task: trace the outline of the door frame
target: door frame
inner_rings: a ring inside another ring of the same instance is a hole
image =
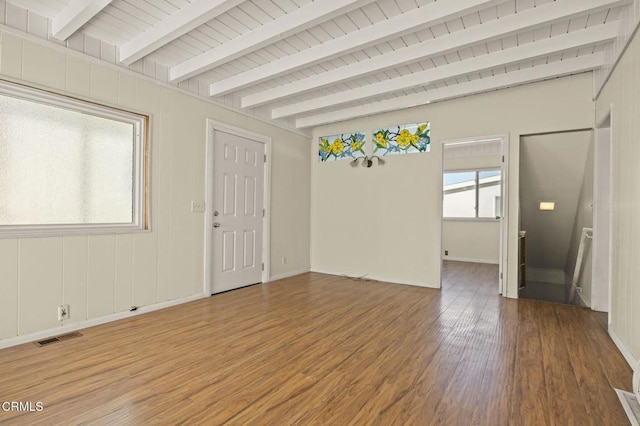
[[[213,212],[214,166],[214,154],[215,132],[220,131],[264,144],[266,158],[264,170],[264,189],[263,206],[264,210],[263,225],[262,262],[264,266],[262,273],[262,284],[270,281],[270,223],[271,187],[271,157],[272,141],[270,137],[250,131],[211,119],[207,119],[206,127],[205,174],[205,187],[204,254],[204,292],[207,296],[212,294],[213,261],[213,225],[214,221]]]
[[[510,137],[508,133],[446,140],[442,141],[441,146],[439,189],[440,194],[439,201],[440,233],[439,231],[440,247],[439,251],[440,259],[440,288],[442,288],[443,250],[443,230],[444,226],[443,203],[444,200],[443,183],[445,152],[445,145],[480,143],[484,141],[497,140],[501,140],[501,150],[502,160],[501,164],[502,206],[502,216],[500,222],[500,233],[499,268],[500,274],[498,278],[498,293],[506,297],[508,293],[508,255],[509,237],[508,233],[509,225],[509,149]]]
[[[606,262],[608,268],[606,280],[607,292],[607,302],[608,324],[611,324],[612,290],[613,282],[612,278],[613,268],[613,183],[613,105],[610,105],[609,110],[601,121],[597,123],[594,133],[594,183],[593,236],[592,251],[594,260],[592,264],[592,277],[597,278],[596,269],[603,265],[598,262]],[[602,208],[603,203],[599,196],[601,195],[597,188],[598,182],[602,179],[606,179],[608,190],[608,204],[609,210],[608,215],[607,244],[608,253],[600,253],[599,227],[600,217],[603,213]],[[608,140],[605,147],[609,154],[608,164],[604,164],[597,153],[602,141],[599,134],[606,130],[608,134]],[[594,287],[600,287],[602,283],[598,284],[594,278],[592,282],[592,293],[591,309],[602,310],[603,306],[598,297],[601,292],[595,291]],[[607,172],[605,176],[603,170]]]

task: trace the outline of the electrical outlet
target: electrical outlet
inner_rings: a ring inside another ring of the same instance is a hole
[[[287,259],[286,256],[283,256],[281,260],[282,264],[286,264],[287,263]]]
[[[62,305],[58,306],[58,320],[60,321],[64,320],[69,319],[70,316],[69,305]]]
[[[191,201],[191,212],[204,212],[205,210],[205,202],[203,201]]]

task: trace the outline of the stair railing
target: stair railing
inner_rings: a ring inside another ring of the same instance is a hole
[[[578,252],[574,271],[570,290],[569,301],[570,305],[574,303],[576,291],[582,293],[582,284],[578,285],[580,274],[582,267],[583,260],[585,252],[586,240],[593,238],[593,229],[584,227],[582,230]]]

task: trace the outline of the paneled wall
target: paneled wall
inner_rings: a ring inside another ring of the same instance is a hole
[[[441,141],[509,133],[510,138],[509,215],[509,267],[507,273],[507,295],[517,298],[518,164],[518,146],[520,135],[593,127],[592,74],[587,73],[403,110],[356,119],[315,128],[312,153],[312,171],[311,266],[315,270],[359,276],[366,275],[380,279],[434,287],[439,286],[441,261],[440,244],[440,207],[442,162]],[[317,158],[317,137],[355,131],[366,131],[369,139],[373,129],[401,124],[431,120],[431,153],[389,156],[385,166],[368,168],[350,168],[347,160],[320,164]]]
[[[205,172],[206,119],[210,118],[268,136],[272,138],[271,239],[271,274],[276,276],[309,270],[309,138],[242,115],[160,84],[127,70],[85,58],[60,46],[2,31],[0,35],[0,77],[117,107],[151,115],[151,232],[138,234],[17,239],[0,239],[0,340],[59,327],[56,306],[69,303],[71,316],[66,324],[98,318],[126,310],[133,306],[145,306],[201,294],[204,290],[204,214],[190,212],[190,200],[204,201]],[[285,255],[287,264],[280,261]]]
[[[612,110],[612,184],[613,188],[612,201],[612,282],[610,327],[635,360],[640,360],[640,279],[640,220],[640,185],[640,144],[638,140],[640,133],[640,38],[637,33],[615,69],[611,77],[596,102],[596,122],[600,122]]]

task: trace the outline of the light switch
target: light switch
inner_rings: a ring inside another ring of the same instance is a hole
[[[205,210],[205,202],[203,201],[193,201],[192,199],[191,204],[191,212],[204,212]]]

